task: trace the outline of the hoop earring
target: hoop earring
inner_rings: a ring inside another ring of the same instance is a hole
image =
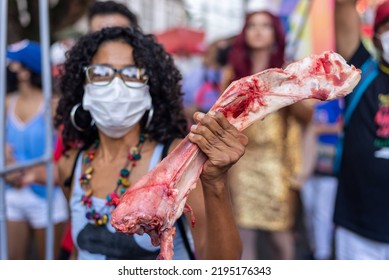
[[[149,127],[153,117],[153,113],[154,111],[152,106],[149,110],[147,121],[145,126],[145,130],[148,130]]]
[[[77,103],[79,104],[74,105],[71,110],[70,114],[70,118],[71,122],[75,129],[81,132],[85,131],[85,129],[81,128],[82,127],[78,126],[75,120],[75,115],[78,108],[80,107],[81,103]],[[95,122],[92,118],[90,125],[92,127],[95,123]]]

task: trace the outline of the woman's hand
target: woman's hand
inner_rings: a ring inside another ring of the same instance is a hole
[[[204,165],[201,177],[202,182],[208,184],[212,184],[222,179],[224,180],[229,168],[239,160],[243,155],[248,142],[248,138],[229,123],[222,113],[218,112],[210,112],[206,114],[198,112],[194,114],[194,119],[196,124],[192,126],[188,137],[191,142],[197,144],[202,151],[207,155],[208,159]]]
[[[208,158],[204,164],[202,172],[200,176],[201,182],[201,187],[195,188],[189,197],[188,202],[193,208],[196,214],[196,225],[192,230],[195,242],[197,259],[238,259],[241,257],[242,247],[237,227],[235,223],[230,195],[227,185],[227,172],[231,166],[235,163],[243,156],[248,140],[246,136],[241,133],[233,126],[229,123],[222,113],[216,112],[210,112],[206,115],[202,113],[196,112],[193,117],[196,123],[191,128],[188,137],[191,142],[197,144],[201,150]]]
[[[24,172],[21,170],[17,171],[11,172],[6,175],[5,176],[5,182],[11,185],[15,188],[21,188],[24,184],[23,180],[24,176]]]
[[[12,172],[6,174],[5,177],[5,181],[9,184],[16,188],[21,188],[23,185],[23,180],[24,172],[23,170],[20,170]],[[7,144],[6,143],[5,150],[5,160],[6,166],[10,166],[16,163],[16,162],[13,155],[13,150],[11,146]]]

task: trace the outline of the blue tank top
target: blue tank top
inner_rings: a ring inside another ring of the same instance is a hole
[[[17,100],[17,96],[11,99],[11,101],[7,114],[6,123],[6,143],[12,147],[14,159],[18,162],[22,162],[37,159],[43,156],[45,152],[46,143],[45,134],[44,104],[42,103],[35,116],[31,118],[27,123],[22,121],[15,115],[15,108]],[[46,196],[46,186],[38,184],[33,184],[29,186],[38,196],[45,198]]]
[[[71,225],[71,232],[74,243],[78,251],[78,259],[91,260],[116,259],[132,259],[136,260],[149,259],[156,259],[159,253],[159,247],[152,246],[150,237],[146,234],[142,235],[135,234],[131,235],[116,232],[109,221],[105,226],[95,226],[94,223],[86,218],[86,213],[88,209],[81,203],[80,199],[85,192],[82,188],[78,179],[81,175],[82,159],[81,155],[77,160],[74,176],[74,183],[72,195],[70,199]],[[174,259],[190,259],[181,234],[176,225],[176,235],[174,239]],[[153,153],[149,166],[149,171],[160,161],[163,148],[163,144],[158,144]],[[105,199],[92,197],[92,202],[96,209],[102,209],[105,205]],[[194,243],[188,226],[185,222],[186,231],[189,241]]]

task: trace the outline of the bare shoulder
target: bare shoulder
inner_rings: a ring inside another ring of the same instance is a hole
[[[175,139],[174,139],[170,145],[168,152],[168,154],[174,150],[181,142],[184,139],[182,138],[177,138]]]
[[[16,98],[17,94],[18,93],[11,93],[6,95],[5,104],[5,111],[7,112],[9,108],[12,101],[13,100]]]
[[[178,138],[174,139],[171,143],[169,147],[168,154],[170,154],[182,141],[183,140],[185,139],[183,138]]]

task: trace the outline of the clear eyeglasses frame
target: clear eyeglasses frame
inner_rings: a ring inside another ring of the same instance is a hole
[[[127,66],[122,68],[115,68],[108,65],[100,64],[95,64],[88,66],[84,67],[84,69],[88,83],[98,86],[105,86],[109,85],[118,73],[123,82],[127,87],[134,88],[140,88],[146,85],[148,81],[148,76],[144,73],[147,71],[143,68],[140,68],[134,65]]]

